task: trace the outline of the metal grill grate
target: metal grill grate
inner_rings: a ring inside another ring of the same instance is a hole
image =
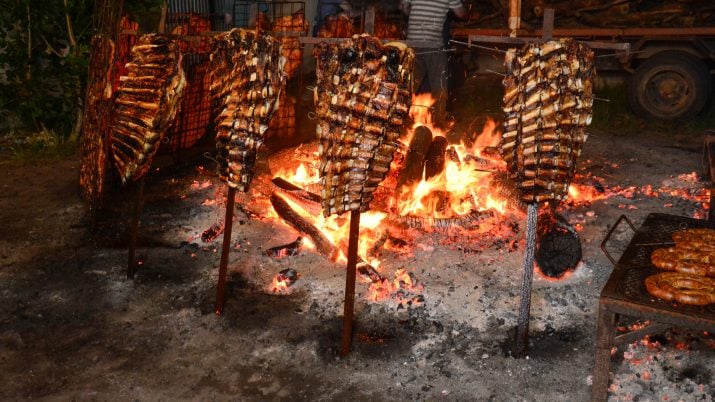
[[[622,276],[615,288],[615,294],[624,296],[627,300],[647,305],[664,310],[680,312],[690,312],[705,318],[709,317],[715,319],[715,303],[703,307],[683,305],[665,301],[650,295],[645,288],[644,281],[648,276],[662,272],[653,266],[650,260],[651,253],[658,248],[673,246],[672,235],[675,231],[692,228],[715,227],[711,222],[673,215],[653,213],[649,215],[634,235],[617,264],[614,273],[622,272]]]

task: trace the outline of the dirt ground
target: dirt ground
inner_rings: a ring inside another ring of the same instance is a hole
[[[134,189],[112,189],[107,213],[95,217],[78,196],[78,159],[21,164],[3,160],[0,167],[0,400],[123,400],[498,401],[587,401],[590,397],[598,296],[613,267],[598,246],[619,215],[626,214],[638,225],[651,212],[703,217],[706,205],[681,193],[695,194],[706,185],[691,173],[701,171],[702,137],[643,132],[627,135],[615,126],[608,130],[592,130],[578,166],[584,180],[595,180],[613,195],[593,203],[565,207],[563,213],[572,225],[578,226],[583,248],[583,261],[570,277],[555,282],[536,275],[532,300],[529,358],[515,359],[508,351],[517,317],[523,244],[476,253],[442,243],[432,234],[425,234],[410,253],[386,253],[380,272],[389,277],[399,268],[409,269],[424,286],[422,306],[399,305],[393,300],[374,302],[367,300],[367,284],[357,283],[355,336],[351,355],[338,358],[345,269],[310,250],[280,260],[264,255],[267,248],[293,241],[297,234],[281,222],[260,218],[260,205],[251,205],[253,194],[239,199],[230,259],[226,309],[222,317],[213,314],[221,237],[203,243],[200,234],[223,218],[223,187],[205,160],[152,172],[146,181],[139,254],[142,264],[134,281],[126,279],[126,231]],[[695,333],[675,328],[659,336],[620,347],[611,364],[611,401],[711,401],[715,399],[715,332]],[[294,268],[302,275],[286,296],[270,292],[270,279],[283,268]],[[610,246],[617,257],[630,239],[631,232],[618,233]],[[654,189],[674,189],[655,197],[640,190],[649,184]],[[262,168],[264,172],[277,169],[271,159]]]

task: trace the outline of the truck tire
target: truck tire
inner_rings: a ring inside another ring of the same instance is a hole
[[[627,91],[629,104],[635,113],[642,117],[650,117],[662,120],[673,120],[689,118],[694,116],[701,112],[710,97],[712,85],[712,80],[707,66],[703,61],[684,51],[663,51],[649,58],[637,68],[629,79]]]

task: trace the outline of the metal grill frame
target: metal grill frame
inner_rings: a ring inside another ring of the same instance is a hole
[[[614,269],[600,295],[599,302],[598,322],[592,392],[592,401],[603,401],[607,400],[611,354],[611,347],[637,340],[648,334],[653,334],[674,326],[706,331],[715,331],[715,304],[704,306],[694,306],[665,301],[652,296],[646,291],[643,281],[647,276],[660,272],[650,261],[650,255],[654,249],[667,246],[672,243],[672,233],[678,230],[692,228],[715,228],[715,223],[686,217],[651,212],[638,230],[624,214],[617,220],[600,246],[606,255],[614,264]],[[606,248],[607,244],[617,227],[625,221],[635,233],[618,261],[613,258]],[[615,334],[621,316],[647,320],[650,324],[642,328],[620,335]]]

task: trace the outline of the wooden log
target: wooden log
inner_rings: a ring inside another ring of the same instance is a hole
[[[449,144],[446,138],[442,136],[437,136],[433,138],[425,158],[425,179],[429,179],[438,175],[443,172],[446,163],[445,158],[446,151]]]
[[[461,160],[459,155],[455,147],[453,146],[449,146],[446,152],[448,159],[460,166],[461,166]]]
[[[424,161],[432,141],[432,133],[426,126],[418,126],[415,130],[407,151],[404,164],[397,180],[397,190],[404,186],[418,182],[422,179],[424,165]]]
[[[580,239],[576,231],[562,215],[548,209],[547,211],[539,215],[537,230],[537,245],[535,255],[537,266],[544,275],[554,278],[560,278],[566,273],[575,269],[582,257],[582,253]]]
[[[338,250],[327,237],[324,236],[320,230],[307,220],[294,211],[286,201],[278,195],[274,193],[270,195],[270,201],[274,209],[278,215],[295,229],[304,234],[310,237],[315,245],[318,252],[332,260],[335,261],[338,255]]]
[[[272,182],[277,188],[288,193],[294,194],[307,201],[308,201],[320,204],[321,203],[321,199],[320,195],[310,192],[280,177],[273,177]]]

